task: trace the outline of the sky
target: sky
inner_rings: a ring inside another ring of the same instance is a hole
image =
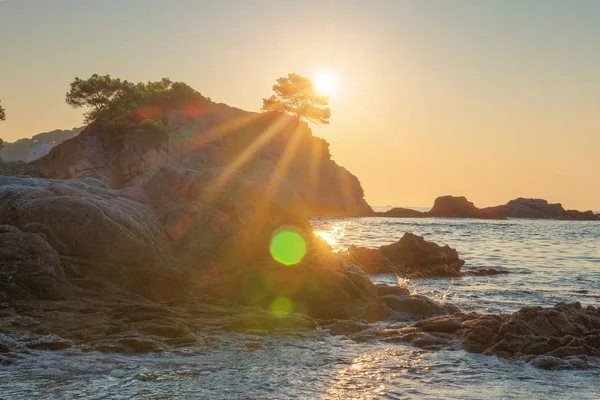
[[[600,210],[600,1],[509,0],[497,1],[436,0],[390,1],[317,0],[290,1],[282,0],[127,0],[0,0],[0,98],[7,111],[7,121],[0,123],[0,138],[10,141],[55,129],[65,129],[83,125],[81,110],[73,110],[63,101],[73,77],[85,78],[96,72],[134,81],[158,80],[163,77],[185,82],[213,100],[256,112],[277,78],[292,72],[308,77],[325,68],[337,77],[338,87],[329,100],[332,113],[330,126],[314,127],[313,132],[329,141],[333,158],[360,178],[368,202],[373,205],[430,206],[437,195],[463,195],[480,207],[502,204],[515,197],[537,197],[561,203],[567,208]]]

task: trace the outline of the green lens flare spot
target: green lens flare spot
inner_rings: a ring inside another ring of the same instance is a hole
[[[299,263],[304,257],[307,251],[307,245],[305,240],[299,231],[294,228],[287,227],[279,229],[275,232],[271,239],[270,248],[270,252],[273,258],[274,259],[284,265],[289,266]]]
[[[293,302],[287,297],[283,296],[279,296],[270,304],[269,309],[271,312],[279,314],[289,314],[293,312]]]

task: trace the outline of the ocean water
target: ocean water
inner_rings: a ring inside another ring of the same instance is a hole
[[[76,348],[58,352],[36,351],[14,365],[0,368],[0,399],[165,399],[176,398],[199,399],[557,399],[600,399],[600,371],[543,371],[521,362],[468,353],[461,350],[424,351],[404,344],[376,343],[356,343],[343,338],[318,335],[308,338],[264,337],[230,334],[221,338],[219,346],[138,356],[110,355],[80,352]],[[453,302],[465,311],[492,312],[512,312],[525,305],[549,306],[562,301],[579,301],[585,305],[600,306],[600,222],[586,222],[523,220],[492,221],[445,219],[329,218],[311,221],[316,231],[337,250],[352,244],[375,247],[398,240],[406,232],[413,232],[437,243],[455,246],[466,263],[465,268],[489,267],[509,269],[509,275],[447,279],[421,279],[404,282],[416,292]],[[373,276],[374,281],[395,284],[399,280],[394,276]],[[249,340],[256,345],[246,346]]]

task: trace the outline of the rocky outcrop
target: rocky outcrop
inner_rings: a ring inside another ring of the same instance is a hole
[[[364,192],[357,178],[331,159],[327,142],[314,136],[306,124],[286,115],[278,113],[252,113],[219,104],[208,103],[193,112],[172,110],[167,114],[167,130],[145,129],[114,132],[103,130],[93,124],[87,127],[78,135],[53,148],[50,153],[27,166],[6,164],[3,168],[3,174],[37,176],[56,179],[95,178],[115,189],[141,185],[164,167],[201,171],[220,170],[212,179],[211,186],[226,186],[232,176],[240,174],[262,192],[272,192],[272,196],[284,196],[289,200],[288,207],[297,209],[307,216],[330,215],[367,215],[373,212],[364,199]]]
[[[443,196],[435,199],[433,208],[427,212],[421,212],[409,209],[401,208],[395,208],[385,212],[380,212],[374,213],[374,215],[384,217],[415,218],[440,217],[445,218],[466,218],[489,219],[526,218],[568,220],[600,220],[600,215],[595,214],[591,211],[565,210],[561,204],[549,204],[546,200],[540,199],[532,199],[520,198],[510,201],[505,205],[485,208],[481,209],[477,207],[463,196]]]
[[[431,349],[448,346],[454,347],[459,346],[469,351],[508,358],[516,358],[531,362],[535,366],[546,369],[577,369],[589,367],[594,357],[597,366],[600,355],[600,310],[591,306],[584,308],[578,303],[558,304],[553,307],[525,307],[511,315],[485,315],[474,313],[432,318],[419,321],[413,325],[397,330],[390,329],[381,335],[390,341],[405,341],[417,346]]]
[[[454,196],[443,196],[435,199],[433,207],[427,214],[427,216],[432,217],[464,218],[496,219],[502,218],[491,212],[477,208],[473,203],[469,201],[463,196],[458,197]]]
[[[490,212],[503,218],[533,218],[567,220],[600,220],[600,216],[595,214],[591,211],[582,212],[575,210],[565,210],[560,203],[553,204],[549,203],[545,200],[541,199],[518,198],[510,201],[505,205],[486,208],[482,211]]]
[[[7,224],[2,230],[7,239],[2,243],[2,271],[7,280],[28,277],[32,274],[54,276],[64,269],[68,285],[83,281],[85,285],[113,286],[155,300],[179,298],[188,294],[209,294],[246,305],[272,308],[277,301],[286,303],[285,312],[300,312],[320,318],[359,318],[374,320],[385,318],[389,311],[380,299],[374,286],[362,270],[341,260],[325,243],[312,234],[309,223],[300,216],[287,215],[276,202],[272,204],[268,215],[248,213],[238,194],[210,193],[200,189],[205,177],[194,172],[167,169],[148,182],[145,188],[114,190],[92,177],[64,181],[21,177],[0,177],[0,220]],[[282,225],[294,226],[305,238],[308,251],[303,260],[295,266],[285,267],[273,260],[269,252],[269,244],[272,234]],[[26,286],[21,285],[22,297],[39,297],[39,291],[26,291]],[[244,191],[243,199],[258,202],[259,198],[253,199]],[[211,206],[202,201],[208,196],[215,201]],[[240,191],[253,186],[240,183]]]

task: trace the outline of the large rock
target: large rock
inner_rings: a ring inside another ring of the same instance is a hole
[[[453,315],[422,320],[411,326],[390,333],[389,339],[407,341],[417,345],[414,341],[423,335],[430,339],[427,343],[438,342],[435,344],[453,345],[459,342],[468,351],[493,355],[509,358],[516,358],[531,362],[538,367],[548,369],[577,369],[590,367],[590,357],[594,358],[597,366],[600,355],[600,309],[589,306],[585,308],[579,303],[566,304],[562,303],[549,308],[537,307],[525,307],[511,315],[485,315],[474,313]]]
[[[427,216],[436,217],[463,218],[471,218],[494,219],[503,218],[487,210],[482,210],[476,207],[473,203],[469,201],[463,196],[458,197],[454,196],[443,196],[435,199],[433,207],[427,214]]]
[[[464,261],[459,258],[456,250],[446,245],[442,247],[432,242],[426,241],[420,236],[410,233],[406,233],[399,241],[389,245],[380,246],[379,250],[387,259],[391,267],[391,271],[400,274],[401,276],[420,277],[449,277],[460,276],[461,267],[464,265]]]
[[[64,260],[68,260],[72,273],[106,278],[138,292],[160,297],[161,288],[156,286],[156,280],[165,274],[172,274],[171,249],[160,223],[150,206],[122,197],[120,192],[109,188],[97,180],[90,178],[63,181],[46,179],[0,176],[0,221],[22,231],[40,235]]]

